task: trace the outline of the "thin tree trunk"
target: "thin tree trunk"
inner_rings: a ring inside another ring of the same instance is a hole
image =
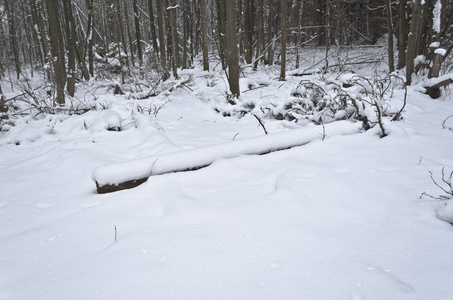
[[[206,11],[206,0],[200,0],[201,14],[201,31],[202,45],[203,65],[203,70],[205,71],[209,71],[209,64],[208,49],[208,45],[206,20],[207,16]]]
[[[236,97],[239,97],[240,93],[239,82],[239,73],[240,69],[239,64],[239,57],[237,40],[236,11],[235,0],[227,0],[225,5],[226,21],[226,43],[225,47],[226,51],[226,56],[228,67],[228,80],[230,88],[230,92]]]
[[[390,0],[386,0],[386,13],[387,23],[388,43],[388,58],[389,72],[394,72],[394,60],[393,41],[393,34],[392,17],[392,13],[391,9]]]
[[[141,34],[139,18],[139,12],[138,7],[137,0],[132,0],[133,5],[134,19],[135,26],[136,40],[137,49],[139,61],[139,65],[142,66],[143,64],[143,55],[141,41]]]
[[[52,59],[51,59],[54,71],[54,80],[56,84],[56,102],[59,104],[65,104],[65,96],[64,92],[65,82],[66,77],[64,52],[61,50],[64,49],[64,45],[62,45],[62,34],[60,26],[59,15],[59,7],[58,0],[46,0],[46,4],[48,15],[50,42]]]
[[[124,23],[123,16],[120,3],[121,0],[117,0],[117,15],[120,39],[122,48],[122,50],[125,54],[126,66],[128,70],[129,74],[131,70],[130,68],[129,57],[126,44],[126,40],[124,30]]]
[[[406,65],[406,53],[407,33],[407,28],[406,9],[406,5],[407,5],[405,0],[400,0],[398,4],[398,63],[397,68],[399,69],[403,69]]]
[[[169,2],[171,8],[166,8],[169,12],[169,16],[170,32],[171,38],[172,60],[172,69],[174,78],[176,79],[178,78],[177,69],[179,65],[179,55],[177,38],[176,19],[176,8],[174,0],[170,0],[170,4]]]
[[[253,7],[252,6],[253,0],[245,0],[245,7],[244,28],[245,34],[244,38],[245,50],[245,59],[247,64],[251,64],[253,57],[253,26],[254,26],[253,22],[252,11]]]
[[[75,28],[73,31],[72,25],[70,21],[70,13],[72,13],[71,4],[71,0],[63,0],[63,5],[65,24],[65,28],[67,41],[68,57],[68,61],[67,80],[66,89],[70,97],[74,97],[75,91],[75,51],[76,45],[75,38],[73,34],[75,32]]]
[[[94,45],[93,40],[93,25],[94,5],[94,1],[92,0],[86,0],[86,5],[88,10],[87,19],[88,17],[87,26],[87,43],[86,41],[87,48],[88,62],[88,66],[89,72],[92,77],[94,76],[94,53],[93,49]]]
[[[10,40],[14,58],[17,79],[19,79],[21,73],[21,69],[19,53],[19,47],[17,42],[16,27],[15,20],[14,9],[11,5],[11,0],[4,0],[5,9],[7,14],[7,18],[9,27],[9,38]]]
[[[131,32],[129,19],[128,6],[128,1],[124,1],[124,13],[126,25],[127,32],[128,36],[130,51],[131,62],[133,67],[135,67],[135,60],[134,49],[133,38]]]
[[[281,61],[280,76],[280,80],[285,80],[286,76],[286,44],[287,40],[286,17],[286,7],[287,5],[286,0],[280,0],[281,12]]]
[[[300,55],[299,51],[302,35],[302,28],[301,30],[302,22],[303,10],[304,4],[304,0],[300,0],[300,6],[298,18],[298,27],[296,39],[296,68],[299,68],[300,64]]]
[[[157,14],[158,30],[159,45],[160,53],[160,61],[162,72],[162,80],[164,81],[168,79],[169,75],[168,71],[166,67],[166,54],[165,47],[164,26],[164,12],[163,8],[162,3],[163,0],[157,0],[156,3]]]
[[[268,50],[267,56],[267,60],[265,63],[269,64],[267,65],[272,65],[273,63],[273,46],[271,45],[273,38],[273,29],[272,31],[273,23],[273,18],[274,14],[271,12],[273,11],[272,4],[273,0],[268,0],[268,6],[269,12],[268,16],[267,33],[267,41],[269,45]]]
[[[418,53],[419,45],[421,38],[423,29],[424,19],[425,0],[415,0],[413,4],[412,13],[412,18],[408,40],[407,50],[406,55],[406,84],[410,85],[412,81],[412,76],[415,70],[415,63],[414,61]]]
[[[157,56],[159,56],[159,51],[157,41],[157,37],[155,28],[154,11],[153,6],[153,2],[152,0],[148,0],[148,7],[150,23],[151,37],[152,41],[153,49]]]

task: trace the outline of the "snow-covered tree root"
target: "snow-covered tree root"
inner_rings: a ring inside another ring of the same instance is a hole
[[[92,178],[96,185],[98,193],[107,193],[136,187],[146,181],[151,176],[175,172],[179,172],[195,170],[208,166],[218,159],[234,158],[243,155],[260,155],[304,145],[316,140],[322,140],[323,129],[328,137],[332,136],[359,133],[361,128],[361,122],[354,123],[347,121],[340,121],[326,124],[324,129],[320,126],[316,126],[267,135],[194,149],[187,150],[168,154],[131,161],[101,166],[94,170]]]

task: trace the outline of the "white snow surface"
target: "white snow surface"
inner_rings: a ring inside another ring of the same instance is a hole
[[[404,121],[384,123],[389,136],[380,139],[377,127],[364,133],[348,135],[335,135],[336,122],[326,127],[327,139],[319,139],[303,146],[259,156],[255,155],[217,160],[207,168],[195,171],[153,176],[138,188],[99,195],[91,178],[92,171],[101,166],[178,153],[233,141],[244,141],[264,134],[256,119],[250,115],[240,119],[220,117],[203,99],[220,100],[223,80],[212,78],[216,86],[209,90],[200,76],[190,92],[184,89],[161,98],[139,101],[120,96],[103,96],[98,99],[109,104],[109,112],[94,111],[78,116],[55,115],[22,120],[0,137],[0,299],[365,299],[451,299],[453,292],[453,227],[440,219],[453,220],[452,200],[442,201],[420,196],[423,191],[437,197],[442,191],[431,182],[429,170],[438,181],[442,169],[453,171],[453,132],[442,128],[442,121],[453,114],[453,102],[448,96],[434,101],[410,87]],[[300,78],[288,78],[285,83],[269,80],[269,87],[253,90],[242,95],[257,100],[268,97],[288,97]],[[270,133],[287,132],[300,127],[287,121],[263,120]],[[156,106],[166,103],[156,116],[135,113],[137,106],[151,107],[153,102]],[[403,97],[402,90],[395,90],[392,105],[400,107]],[[121,131],[106,131],[104,125],[114,122],[121,124]],[[320,127],[307,125],[303,130],[321,133]],[[103,125],[91,130],[89,125],[97,122]]]

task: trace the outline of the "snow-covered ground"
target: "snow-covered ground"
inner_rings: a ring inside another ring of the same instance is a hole
[[[306,145],[265,155],[218,159],[209,167],[195,171],[154,176],[137,188],[99,195],[91,177],[94,170],[100,166],[265,135],[263,129],[253,116],[223,117],[213,110],[213,103],[222,101],[223,81],[196,75],[191,89],[181,88],[171,94],[148,100],[135,100],[122,96],[100,95],[97,100],[109,110],[91,111],[82,115],[49,115],[33,120],[23,117],[0,140],[0,299],[333,299],[451,299],[453,292],[453,226],[439,218],[453,220],[453,203],[420,196],[423,191],[437,197],[443,192],[430,180],[429,171],[439,182],[442,168],[449,172],[453,171],[453,132],[441,124],[453,113],[453,101],[447,96],[435,101],[410,88],[404,121],[384,123],[390,135],[381,139],[375,130],[344,136],[329,135],[322,141],[322,126],[318,127],[320,139]],[[243,93],[243,97],[266,100],[287,97],[300,79],[295,77],[282,84],[263,72],[255,74],[254,83],[265,77],[269,86]],[[301,127],[290,122],[265,119],[267,131],[275,133]],[[136,113],[148,108],[154,112],[163,105],[156,115]],[[401,105],[402,91],[397,91],[395,107]],[[115,124],[122,127],[121,131],[106,131]]]

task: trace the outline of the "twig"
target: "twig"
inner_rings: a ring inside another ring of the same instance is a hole
[[[433,174],[430,170],[429,174],[430,173],[431,180],[432,180],[434,184],[447,194],[451,194],[451,192],[448,192],[434,180],[433,175]],[[442,170],[442,174],[444,171],[444,167]]]
[[[261,120],[257,115],[253,114],[254,117],[256,118],[263,129],[266,135],[268,134],[268,133],[264,125]]]

